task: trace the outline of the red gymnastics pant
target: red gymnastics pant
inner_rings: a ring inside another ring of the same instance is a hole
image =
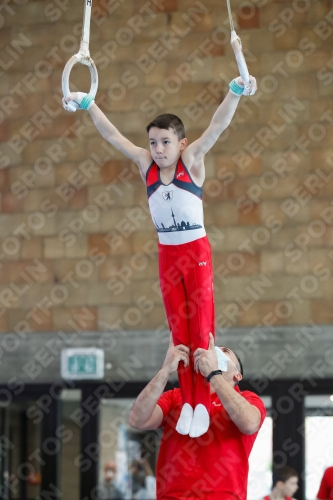
[[[159,272],[161,289],[170,329],[172,333],[174,345],[183,344],[189,347],[191,353],[189,366],[185,368],[183,362],[179,363],[178,374],[183,403],[189,403],[193,408],[199,404],[203,404],[209,412],[210,404],[210,388],[205,378],[194,371],[193,358],[193,352],[199,347],[207,349],[209,344],[209,333],[215,334],[212,260],[211,255],[211,248],[207,236],[191,242],[178,245],[164,245],[159,243]]]

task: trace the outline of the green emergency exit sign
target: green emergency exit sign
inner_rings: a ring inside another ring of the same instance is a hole
[[[68,362],[68,370],[70,374],[75,375],[73,374],[82,375],[96,375],[97,371],[97,360],[95,355],[74,355],[69,357]]]
[[[62,378],[75,380],[90,379],[100,379],[104,377],[104,352],[102,349],[92,348],[72,348],[68,349],[63,349],[61,356],[61,374]]]

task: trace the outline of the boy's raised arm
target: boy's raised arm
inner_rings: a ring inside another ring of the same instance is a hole
[[[241,95],[236,95],[229,91],[225,98],[215,112],[209,125],[201,137],[192,143],[184,150],[183,157],[185,164],[191,165],[194,170],[204,168],[203,162],[203,158],[208,151],[212,148],[222,133],[229,125],[233,117],[239,102]],[[253,88],[255,93],[256,83],[254,78],[250,77],[251,87],[247,92],[251,92]],[[249,93],[246,95],[253,95]],[[243,83],[241,79],[239,81]]]
[[[106,140],[136,163],[138,164],[142,161],[142,157],[147,159],[150,155],[148,151],[135,145],[120,133],[118,129],[113,125],[95,103],[94,103],[89,110],[89,112],[96,126],[96,127],[104,138]]]
[[[137,164],[143,177],[151,162],[151,154],[145,149],[136,146],[119,132],[119,131],[108,119],[94,102],[88,109],[89,112],[96,126],[96,127],[103,137],[106,140],[132,160]],[[64,106],[70,101],[78,102],[78,97],[77,93],[71,93],[68,97],[63,99]]]

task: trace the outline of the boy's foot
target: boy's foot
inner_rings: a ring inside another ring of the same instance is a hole
[[[187,403],[185,403],[182,408],[181,413],[176,426],[176,429],[180,434],[185,435],[189,434],[190,429],[193,416],[193,409],[191,405]]]
[[[203,404],[198,404],[195,408],[189,434],[190,437],[195,438],[200,436],[207,432],[209,427],[210,421],[209,413],[206,408]]]

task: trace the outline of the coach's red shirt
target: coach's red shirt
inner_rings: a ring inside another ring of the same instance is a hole
[[[270,495],[268,495],[264,497],[263,500],[271,500],[271,499]],[[292,497],[287,497],[289,496],[285,497],[285,500],[293,500]]]
[[[162,423],[164,427],[157,465],[157,500],[191,500],[195,499],[214,500],[246,500],[248,473],[248,458],[256,438],[257,432],[251,435],[244,435],[232,421],[215,393],[211,395],[210,426],[208,432],[198,438],[193,438],[179,434],[175,429],[182,406],[180,389],[164,392],[158,402],[163,412],[164,418]],[[236,386],[235,390],[251,404],[255,406],[260,410],[261,416],[260,427],[267,413],[263,403],[257,395],[249,391],[241,392]]]
[[[325,470],[321,483],[317,496],[318,499],[323,500],[333,500],[333,467],[330,467]]]

